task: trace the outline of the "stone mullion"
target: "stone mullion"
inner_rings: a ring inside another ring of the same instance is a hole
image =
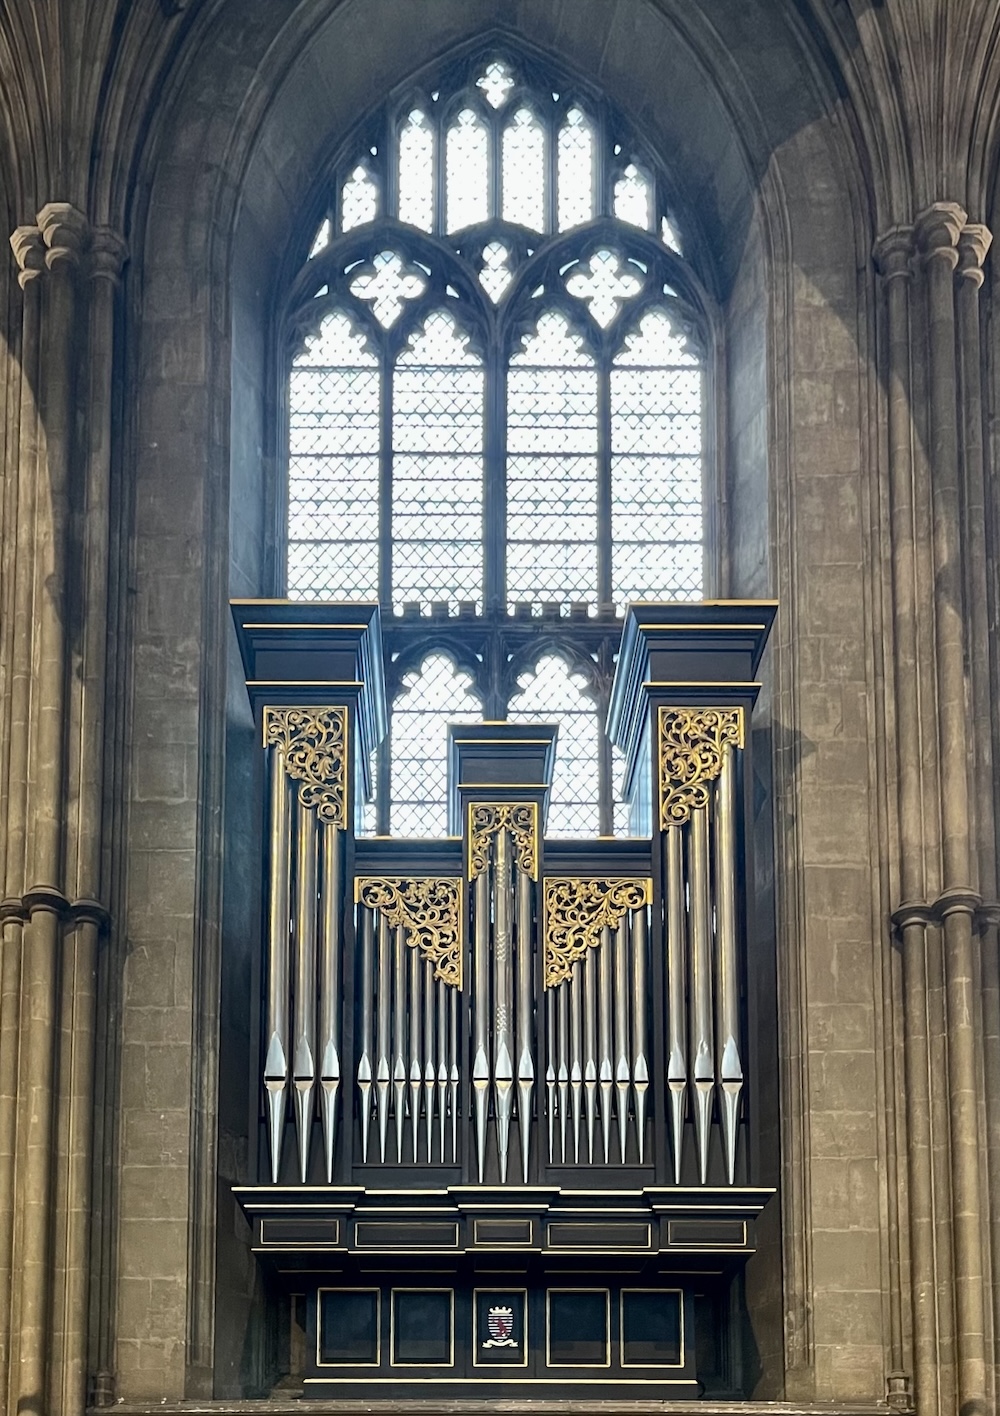
[[[903,902],[892,917],[901,937],[904,987],[905,1087],[908,1141],[908,1198],[914,1374],[918,1404],[925,1416],[938,1412],[935,1280],[925,944],[927,918],[925,896],[918,641],[910,361],[910,301],[912,232],[901,228],[881,240],[877,251],[887,306],[889,471],[895,703],[900,892]]]
[[[919,219],[927,273],[932,432],[937,690],[942,780],[943,890],[937,903],[944,939],[948,1035],[947,1049],[957,1342],[960,1410],[979,1410],[985,1398],[985,1315],[983,1299],[982,1229],[974,994],[975,970],[972,925],[978,900],[972,887],[965,662],[958,450],[958,403],[954,271],[958,261],[957,245],[966,214],[951,203],[938,203]]]

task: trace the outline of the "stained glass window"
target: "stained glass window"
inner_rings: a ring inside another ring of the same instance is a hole
[[[626,827],[610,793],[620,774],[601,736],[622,611],[629,599],[692,597],[705,593],[704,490],[703,390],[712,344],[712,305],[682,254],[656,159],[600,98],[514,54],[489,52],[445,64],[433,85],[394,97],[335,164],[328,180],[329,202],[288,309],[289,343],[286,571],[289,596],[378,599],[386,653],[422,666],[405,674],[390,713],[391,741],[380,752],[378,830],[404,832],[444,830],[444,723],[450,719],[533,715],[562,723],[551,830],[562,835]],[[532,658],[536,635],[547,635],[545,653]]]

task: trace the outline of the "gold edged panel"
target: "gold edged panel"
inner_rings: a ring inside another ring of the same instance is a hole
[[[378,1369],[381,1365],[382,1357],[382,1302],[381,1289],[374,1287],[335,1288],[328,1286],[317,1288],[316,1327],[316,1366],[321,1369],[366,1368]],[[348,1293],[374,1293],[376,1297],[376,1362],[324,1362],[320,1360],[320,1340],[321,1336],[320,1307],[322,1295],[327,1292]]]
[[[622,1369],[633,1368],[664,1370],[681,1370],[686,1364],[686,1340],[684,1290],[671,1288],[623,1288],[619,1288],[619,1365]],[[679,1296],[680,1334],[680,1360],[676,1363],[644,1363],[626,1362],[624,1356],[625,1347],[624,1340],[624,1305],[623,1300],[626,1293],[653,1293],[658,1294],[675,1293]]]
[[[473,1367],[499,1372],[503,1372],[510,1369],[527,1368],[529,1364],[528,1360],[529,1346],[528,1340],[529,1316],[528,1289],[497,1286],[487,1287],[473,1287],[472,1292],[472,1329]],[[495,1293],[498,1297],[508,1293],[518,1293],[523,1299],[522,1361],[518,1362],[498,1363],[482,1362],[477,1359],[480,1352],[477,1297],[481,1293]],[[496,1380],[506,1380],[502,1376]]]
[[[546,1367],[553,1369],[563,1369],[578,1370],[582,1368],[601,1368],[610,1369],[612,1365],[611,1354],[611,1324],[610,1313],[611,1301],[610,1288],[547,1288],[545,1292],[545,1351]],[[605,1302],[606,1361],[600,1363],[555,1363],[551,1362],[550,1339],[550,1301],[552,1293],[569,1293],[577,1295],[588,1293],[604,1294]]]
[[[390,1320],[389,1365],[393,1368],[411,1369],[431,1366],[455,1368],[455,1289],[446,1287],[412,1286],[411,1285],[390,1288]],[[450,1300],[450,1327],[449,1342],[450,1360],[446,1363],[429,1363],[396,1362],[395,1357],[395,1330],[396,1296],[401,1293],[448,1293]],[[425,1380],[436,1380],[430,1377]]]

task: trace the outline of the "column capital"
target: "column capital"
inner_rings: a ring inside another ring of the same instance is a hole
[[[37,223],[46,247],[45,262],[50,271],[63,264],[73,267],[79,266],[88,247],[91,234],[91,228],[86,216],[70,203],[54,202],[45,205],[38,214]]]
[[[37,226],[23,225],[16,228],[9,238],[11,247],[18,266],[18,280],[22,290],[41,274],[45,267],[45,248],[41,233]]]
[[[914,250],[914,227],[899,225],[891,228],[877,238],[873,247],[873,255],[878,271],[886,281],[911,275],[911,260]]]
[[[938,258],[944,260],[953,270],[958,262],[958,243],[960,235],[967,222],[967,213],[959,204],[951,202],[936,202],[920,213],[915,220],[914,227],[918,245],[925,263]]]
[[[969,280],[978,288],[982,285],[984,278],[982,266],[992,242],[992,234],[988,227],[979,223],[970,223],[965,225],[959,237],[958,248],[959,253],[958,268],[958,275]]]
[[[124,265],[128,258],[128,248],[123,238],[110,227],[95,227],[92,234],[90,248],[90,275],[93,280],[104,279],[110,281],[113,285],[117,285]]]

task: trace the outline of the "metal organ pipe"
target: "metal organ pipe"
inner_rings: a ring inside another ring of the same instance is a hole
[[[666,892],[667,1028],[667,1084],[671,1122],[675,1184],[680,1184],[681,1177],[687,1086],[686,950],[686,917],[682,834],[680,826],[672,825],[667,828],[664,846],[666,861]]]
[[[629,1063],[628,988],[628,914],[622,918],[614,932],[614,952],[615,1077],[621,1163],[626,1163],[626,1153],[629,1094],[631,1075]]]
[[[319,981],[319,1035],[320,1081],[326,1183],[332,1183],[336,1135],[337,1104],[341,1078],[340,1014],[342,889],[340,833],[337,827],[328,824],[321,827],[322,899]]]
[[[435,1088],[435,983],[432,963],[428,960],[422,960],[423,1001],[424,1069],[423,1073],[426,1146],[428,1164],[432,1164],[433,1156],[432,1143]]]
[[[475,1114],[478,1178],[481,1184],[484,1176],[490,1078],[488,1029],[489,979],[488,969],[490,913],[490,878],[488,869],[483,869],[476,879],[474,897],[474,965],[473,969],[474,991],[474,1055],[472,1073],[473,1098]]]
[[[694,1090],[695,1122],[701,1184],[706,1184],[715,1074],[713,1053],[712,964],[711,911],[709,875],[708,817],[706,808],[697,807],[692,810],[689,831],[689,891],[691,1036],[690,1041],[691,1069]]]
[[[317,824],[314,812],[305,807],[297,795],[293,798],[296,826],[295,925],[296,949],[296,971],[294,997],[294,1032],[293,1079],[295,1092],[300,1178],[306,1183],[316,1072],[316,934],[317,912]]]
[[[583,1093],[583,1080],[582,997],[583,985],[581,960],[573,962],[571,977],[568,984],[570,995],[570,1086],[573,1128],[574,1163],[579,1164]],[[564,990],[568,985],[562,984]]]
[[[390,938],[388,922],[380,911],[378,918],[377,1026],[375,1086],[381,1162],[385,1163],[389,1108],[390,1072]]]
[[[519,865],[515,865],[516,889],[516,909],[515,918],[517,957],[517,1070],[518,1104],[523,1181],[528,1184],[533,1091],[535,1071],[531,1044],[533,1012],[533,965],[531,893],[532,883],[530,877]]]
[[[409,1105],[411,1129],[412,1158],[414,1164],[418,1163],[420,1104],[423,1076],[422,1068],[423,976],[422,960],[417,948],[409,948],[409,1005],[407,1011],[409,1031]]]
[[[722,748],[721,770],[716,786],[716,810],[714,840],[714,870],[717,947],[716,1033],[717,1069],[723,1138],[729,1184],[734,1184],[740,1099],[744,1080],[739,1045],[739,987],[737,958],[734,761],[732,748],[727,745]]]
[[[639,1164],[644,1162],[646,1102],[649,1082],[647,1051],[647,914],[644,908],[633,913],[631,917],[632,963],[632,1075]]]
[[[268,949],[267,1036],[264,1070],[264,1083],[267,1101],[271,1176],[273,1184],[278,1182],[288,1077],[288,1030],[290,999],[290,919],[289,912],[291,867],[290,790],[284,767],[284,755],[279,747],[270,749],[270,807]]]
[[[373,1068],[374,982],[374,914],[368,907],[362,907],[360,914],[361,938],[361,1038],[357,1077],[360,1099],[360,1114],[362,1161],[367,1163],[372,1103]]]
[[[395,926],[392,932],[393,953],[392,972],[392,1011],[393,1017],[392,1040],[392,1085],[396,1140],[396,1160],[401,1164],[403,1157],[403,1135],[405,1118],[407,1074],[406,1043],[406,1005],[405,944],[403,927]]]
[[[597,972],[598,966],[595,950],[588,949],[583,963],[584,969],[584,1061],[583,1078],[587,1128],[588,1162],[594,1164],[594,1139],[597,1108],[598,1077],[597,1070]]]
[[[610,1160],[610,1142],[612,1115],[612,1099],[614,1087],[614,1075],[612,1057],[612,970],[611,929],[603,927],[599,952],[599,989],[598,993],[599,1013],[599,1077],[604,1163],[608,1164]]]
[[[494,996],[493,1083],[501,1184],[506,1181],[508,1161],[510,1124],[513,1096],[513,1035],[512,886],[510,854],[510,833],[502,828],[496,835],[493,900],[494,938],[493,958],[494,970]]]

